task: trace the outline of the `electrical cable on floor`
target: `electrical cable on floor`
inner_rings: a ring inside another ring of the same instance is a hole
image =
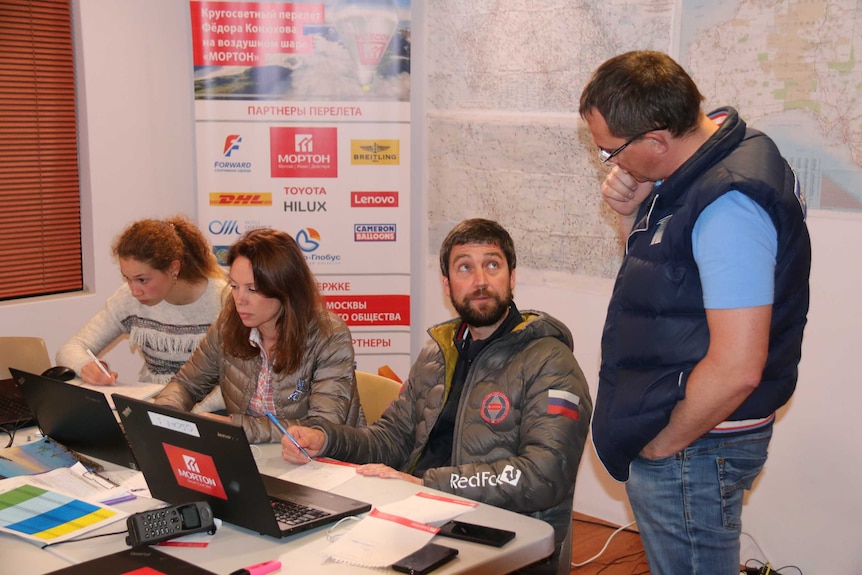
[[[636,520],[631,522],[616,529],[608,538],[601,550],[597,554],[583,562],[578,563],[572,562],[570,567],[581,567],[586,565],[590,563],[600,557],[607,549],[610,543],[615,536],[619,533],[623,531],[636,524]],[[611,527],[610,525],[605,527]]]
[[[789,565],[778,568],[773,568],[769,562],[764,563],[756,559],[748,559],[744,565],[745,569],[740,571],[740,575],[747,575],[751,573],[758,575],[762,574],[775,575],[790,575],[784,570],[789,569],[794,569],[799,575],[803,575],[802,569],[794,565]]]
[[[763,571],[763,567],[768,566],[770,570],[769,573],[773,573],[777,575],[789,575],[783,572],[784,569],[793,569],[797,571],[799,575],[803,575],[802,570],[798,567],[794,565],[789,565],[776,569],[771,566],[771,562],[754,537],[749,533],[742,531],[741,534],[747,536],[757,549],[760,554],[764,557],[765,562],[754,559],[749,559],[744,563],[747,570],[750,562],[754,562],[759,563],[760,567],[756,567],[759,571]]]
[[[612,570],[615,574],[622,575],[621,567],[627,567],[626,563],[634,562],[628,575],[650,575],[649,568],[643,550],[625,555],[619,556],[595,571],[594,575],[601,575],[606,571]],[[595,565],[602,565],[600,562]]]
[[[763,556],[767,563],[769,563],[769,559],[754,537],[749,533],[741,530],[741,535],[744,535],[748,537],[757,549],[759,553]],[[761,566],[765,563],[761,562]]]

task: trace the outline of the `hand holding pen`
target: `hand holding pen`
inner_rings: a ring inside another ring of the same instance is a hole
[[[265,414],[282,433],[297,449],[301,451],[304,456],[310,461],[313,459],[309,454],[297,441],[284,427],[271,412],[265,409]]]
[[[116,382],[116,375],[111,373],[99,359],[95,355],[90,349],[86,349],[87,354],[92,360],[104,376],[108,378],[109,382],[105,383],[83,372],[87,368],[89,364],[82,369],[82,378],[85,382],[94,384],[95,385],[114,385]]]

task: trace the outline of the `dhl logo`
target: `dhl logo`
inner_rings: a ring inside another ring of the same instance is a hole
[[[272,193],[209,193],[209,206],[272,206]]]

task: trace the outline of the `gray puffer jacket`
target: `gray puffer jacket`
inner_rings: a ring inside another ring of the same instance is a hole
[[[304,423],[307,418],[320,418],[324,420],[351,425],[364,425],[365,420],[361,410],[355,381],[354,356],[350,331],[342,319],[327,311],[324,320],[330,322],[331,334],[324,338],[315,327],[310,333],[300,369],[288,374],[273,373],[272,382],[277,417],[286,427]],[[257,383],[262,361],[260,355],[248,360],[227,356],[223,352],[221,334],[216,321],[211,327],[193,354],[176,375],[156,397],[155,403],[173,406],[187,412],[215,387],[220,384],[227,411],[235,424],[242,426],[250,442],[256,443],[280,441],[282,434],[265,416],[258,417],[245,415]],[[304,381],[303,390],[298,389],[300,380]]]
[[[542,312],[522,311],[522,322],[511,332],[490,343],[473,361],[465,382],[453,436],[452,466],[429,469],[422,478],[425,486],[545,520],[555,528],[557,553],[570,530],[575,479],[589,426],[592,402],[587,382],[572,352],[572,335],[563,323]],[[327,443],[321,455],[357,463],[382,463],[406,473],[412,471],[440,414],[458,358],[453,339],[461,320],[452,320],[428,329],[433,341],[422,350],[401,393],[376,423],[361,429],[315,422],[327,434]]]

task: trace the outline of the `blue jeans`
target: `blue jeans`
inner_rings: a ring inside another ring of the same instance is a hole
[[[626,488],[646,553],[651,573],[658,575],[739,575],[741,516],[744,490],[749,489],[765,463],[772,429],[770,428],[732,437],[700,438],[683,451],[666,458],[651,460],[639,456],[631,465],[631,473]]]

